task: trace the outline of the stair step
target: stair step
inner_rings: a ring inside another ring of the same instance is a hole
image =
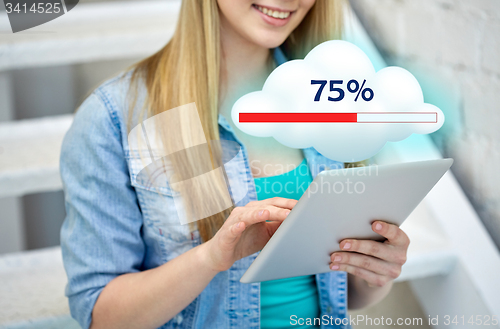
[[[62,141],[73,120],[73,114],[43,118],[0,123],[0,197],[15,196],[21,196],[27,194],[61,189],[62,185],[59,173],[59,160]]]
[[[138,1],[111,2],[97,3],[79,3],[75,9],[52,21],[26,31],[13,34],[7,32],[11,31],[6,11],[0,11],[0,71],[4,70],[55,65],[63,65],[104,60],[144,57],[162,48],[171,37],[175,29],[180,4],[180,0],[158,1]]]

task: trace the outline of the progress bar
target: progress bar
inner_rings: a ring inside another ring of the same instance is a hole
[[[437,123],[437,112],[369,112],[347,113],[300,113],[295,112],[291,113],[239,113],[239,123]]]

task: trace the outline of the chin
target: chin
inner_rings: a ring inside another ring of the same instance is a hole
[[[276,35],[276,33],[265,32],[258,37],[252,39],[254,43],[264,48],[272,49],[277,47],[284,43],[288,36],[289,35],[284,35],[280,34]]]

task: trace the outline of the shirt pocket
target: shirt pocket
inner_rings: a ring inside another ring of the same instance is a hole
[[[129,154],[127,156],[130,172],[131,184],[135,189],[141,211],[143,218],[143,237],[150,253],[146,258],[146,266],[152,267],[168,261],[189,250],[200,242],[199,233],[195,225],[181,224],[180,216],[184,215],[180,194],[168,185],[167,173],[170,169],[167,164],[159,160],[155,162],[145,160],[136,154]],[[148,259],[157,259],[159,256],[161,260],[159,264],[154,264],[154,261],[148,266]]]

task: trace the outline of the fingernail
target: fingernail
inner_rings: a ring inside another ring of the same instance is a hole
[[[337,256],[334,257],[334,261],[337,262],[341,261],[342,257],[337,255]]]
[[[350,248],[351,247],[351,243],[350,242],[346,242],[348,243],[345,243],[343,249],[345,250]]]
[[[289,216],[288,215],[290,212],[291,211],[287,211],[285,214],[285,216]]]
[[[339,269],[339,265],[333,265],[329,268],[331,268],[331,270],[338,270]]]
[[[379,223],[377,223],[375,227],[376,230],[379,231],[382,229],[382,225]]]
[[[265,210],[260,210],[258,214],[260,216],[262,216],[264,211]]]
[[[238,222],[235,227],[238,228],[242,227],[241,226],[241,222]]]

